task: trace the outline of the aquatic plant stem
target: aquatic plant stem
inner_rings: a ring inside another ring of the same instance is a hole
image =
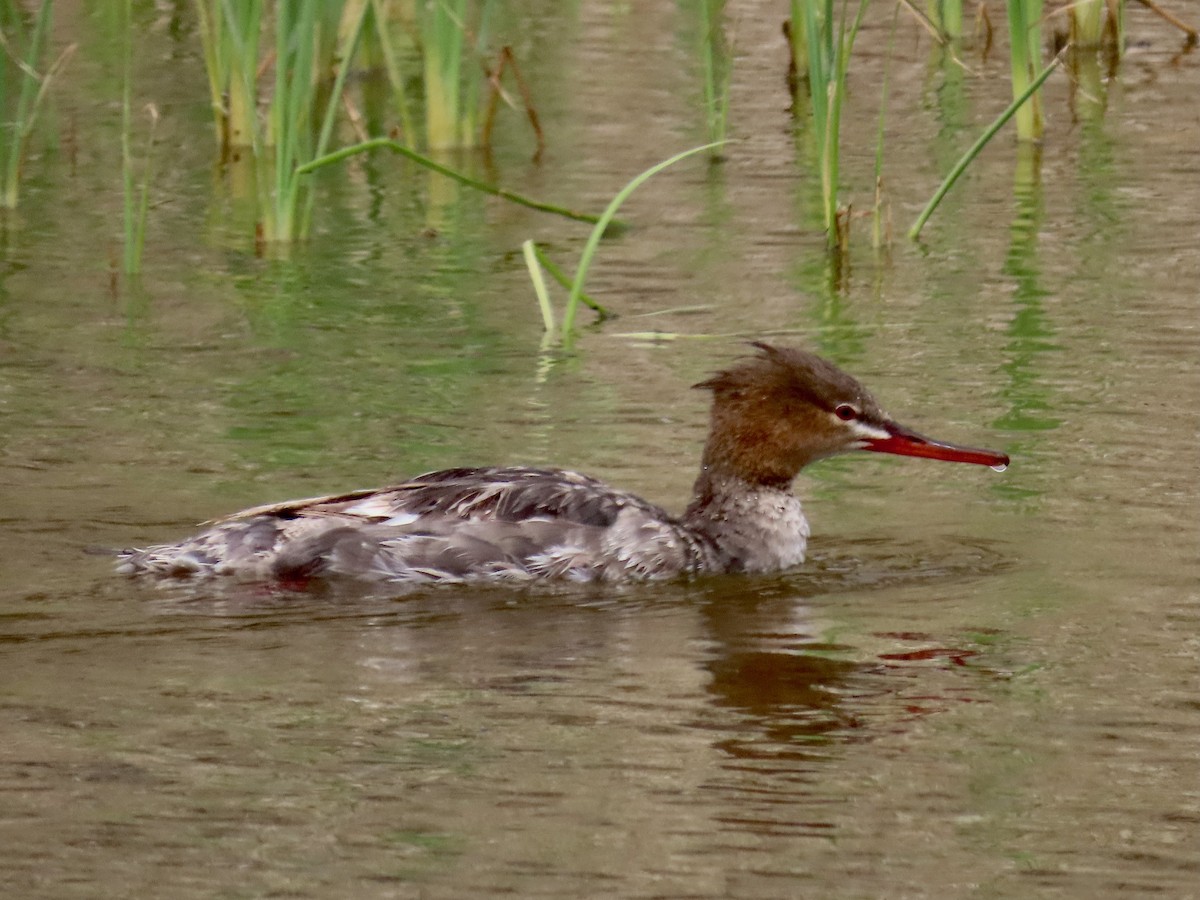
[[[262,236],[269,241],[288,242],[308,236],[314,196],[301,176],[300,167],[323,153],[331,139],[346,80],[371,6],[363,1],[350,10],[337,32],[336,48],[323,41],[319,13],[326,12],[320,0],[294,0],[276,7],[275,87],[269,109],[267,136],[255,142],[256,149],[266,145],[272,149],[269,177],[260,178],[260,183],[268,186],[259,200],[263,216]],[[318,88],[318,50],[326,56],[337,59],[336,75],[326,97]],[[314,141],[314,121],[319,114],[320,120]],[[265,157],[256,153],[260,161]]]
[[[126,275],[140,274],[145,238],[149,188],[152,171],[154,137],[159,117],[155,106],[149,106],[151,125],[147,140],[140,188],[135,188],[134,167],[132,156],[132,114],[131,110],[132,56],[132,0],[124,0],[124,78],[122,104],[122,141],[123,221],[123,270]]]
[[[1027,141],[1040,140],[1044,128],[1039,95],[1036,90],[1027,90],[1034,79],[1040,60],[1040,22],[1042,11],[1042,0],[1008,0],[1007,8],[1010,31],[1010,53],[1012,88],[1013,96],[1030,98],[1028,103],[1023,102],[1016,107],[1018,139]]]
[[[224,158],[234,147],[254,146],[258,136],[257,107],[258,48],[263,16],[263,0],[197,0],[196,7],[218,149]]]
[[[813,121],[813,138],[817,151],[819,176],[821,180],[822,218],[829,248],[844,248],[846,236],[839,223],[840,158],[839,152],[840,117],[844,95],[849,56],[870,0],[860,0],[853,24],[847,30],[846,17],[848,2],[843,4],[842,15],[835,28],[833,0],[811,0],[803,5],[804,33],[807,39],[808,81]]]
[[[273,148],[273,164],[270,174],[268,193],[262,204],[264,215],[263,232],[267,241],[291,241],[297,234],[296,211],[300,181],[294,174],[297,163],[308,155],[307,148],[311,143],[311,121],[313,85],[313,49],[316,12],[313,0],[298,0],[280,4],[276,10],[275,35],[275,83],[269,111],[267,145]]]
[[[362,2],[357,9],[355,17],[342,32],[337,49],[337,71],[332,88],[326,101],[325,112],[313,156],[318,157],[324,155],[331,138],[337,111],[340,104],[351,63],[357,53],[367,15],[371,8],[366,2]],[[306,193],[306,200],[301,222],[300,236],[306,236],[310,227],[314,195],[311,190]],[[291,176],[294,181],[300,181],[300,174],[294,171]]]
[[[540,303],[549,303],[548,293],[545,293],[545,283],[541,273],[548,273],[562,287],[570,291],[572,280],[545,253],[534,241],[530,240],[523,244],[523,253],[527,245],[526,259],[527,265],[530,266],[528,252],[532,252],[533,258],[538,267],[536,274],[534,268],[530,267],[530,274]],[[612,316],[612,312],[584,292],[579,297],[582,303],[597,313],[597,322],[602,321]],[[547,316],[547,308],[543,307],[543,320],[547,327],[553,329],[554,318],[552,314]]]
[[[1075,0],[1069,7],[1072,40],[1078,48],[1094,48],[1100,45],[1104,28],[1104,20],[1105,0]]]
[[[823,181],[826,194],[827,228],[827,243],[843,251],[848,249],[848,237],[849,215],[840,222],[838,198],[840,186],[840,121],[851,49],[861,26],[869,0],[860,0],[857,13],[848,35],[845,20],[846,4],[844,4],[838,33],[836,53],[833,59],[834,77],[828,97],[829,113],[826,123],[825,152],[827,161],[822,171],[827,170],[828,184]]]
[[[479,80],[463,79],[464,60],[467,56],[467,19],[468,0],[425,0],[420,12],[426,120],[426,147],[432,151],[474,145],[478,138],[476,125],[479,112]],[[483,0],[475,6],[478,11],[474,39],[476,47],[482,43],[490,8],[490,0]]]
[[[660,171],[695,154],[710,150],[726,142],[718,141],[699,146],[677,154],[649,168],[636,176],[619,191],[597,221],[590,234],[582,252],[564,312],[562,331],[564,342],[568,341],[573,333],[575,316],[588,270],[600,241],[619,208],[637,188]]]
[[[1037,91],[1050,75],[1063,62],[1065,47],[1050,63],[1004,111],[988,127],[958,161],[930,199],[907,233],[909,239],[916,240],[928,219],[957,180],[982,149],[1033,94]]]
[[[789,76],[794,93],[799,90],[798,80],[802,77],[807,78],[809,65],[808,58],[808,40],[804,7],[808,0],[790,0],[790,16],[786,22],[785,34],[789,44],[790,54]]]
[[[296,168],[296,175],[308,174],[318,169],[358,154],[379,149],[389,150],[442,175],[472,188],[533,209],[558,215],[570,219],[594,224],[600,221],[600,217],[570,210],[560,206],[539,202],[507,190],[480,182],[440,164],[396,141],[386,138],[374,138],[324,155]],[[624,228],[624,223],[614,220],[607,224],[615,228]]]
[[[730,100],[730,87],[732,68],[729,52],[725,45],[722,19],[726,0],[700,0],[701,45],[700,50],[703,66],[703,77],[706,123],[710,141],[717,142],[723,141],[726,135]]]
[[[124,239],[123,268],[126,276],[140,273],[145,240],[149,201],[149,188],[153,172],[153,150],[159,115],[157,108],[151,104],[147,108],[150,118],[150,127],[146,140],[146,147],[142,164],[142,175],[140,184],[135,188],[130,144],[132,138],[129,132],[132,122],[126,121],[122,142],[124,198]]]
[[[962,7],[962,0],[931,0],[929,5],[930,13],[929,17],[936,25],[942,38],[950,40],[959,40],[962,36],[962,24],[963,20]]]
[[[886,127],[886,115],[891,66],[893,57],[900,7],[898,3],[894,9],[884,65],[883,69],[874,172],[875,178],[875,200],[872,211],[872,247],[877,250],[883,246],[885,236],[883,208],[883,174]],[[887,240],[890,244],[891,237],[889,221]]]
[[[537,255],[536,244],[531,238],[522,243],[523,257],[533,285],[541,313],[545,332],[549,333],[555,331],[555,319],[542,271]]]
[[[383,5],[384,0],[371,0],[373,19],[390,86],[394,95],[402,135],[410,145],[416,141],[416,132],[406,89],[404,76],[401,70],[398,57],[388,30],[386,12]]]
[[[44,0],[39,8],[23,63],[18,59],[15,53],[10,53],[18,66],[21,87],[18,95],[17,108],[10,126],[11,132],[4,161],[3,206],[10,209],[18,206],[20,173],[26,141],[31,131],[45,86],[50,75],[39,78],[35,70],[50,26],[53,7],[53,0]]]
[[[426,125],[426,146],[432,150],[457,146],[459,142],[458,124],[459,76],[463,36],[447,4],[441,0],[432,0],[421,13]],[[462,12],[463,2],[459,0],[457,12]]]

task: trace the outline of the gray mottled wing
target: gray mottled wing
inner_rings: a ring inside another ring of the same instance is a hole
[[[342,523],[298,541],[291,538],[276,567],[301,574],[317,565],[327,571],[361,575],[365,573],[390,580],[458,580],[480,577],[517,579],[551,577],[582,579],[675,575],[688,570],[695,550],[676,522],[660,508],[578,473],[521,468],[447,470],[431,473],[370,494],[338,497],[272,514],[295,518],[297,530],[314,517]]]
[[[173,575],[216,574],[263,578],[337,574],[397,581],[457,581],[483,577],[521,579],[560,577],[578,580],[665,577],[696,570],[710,551],[659,507],[575,472],[512,467],[442,470],[382,489],[359,491],[251,508],[214,523],[208,530],[182,543],[126,553],[123,569]]]
[[[631,506],[643,509],[649,515],[670,519],[665,511],[631,494],[617,491],[602,482],[575,472],[517,467],[451,469],[428,473],[386,488],[357,491],[254,507],[214,521],[212,525],[264,516],[287,520],[308,517],[344,517],[347,521],[400,523],[409,517],[444,516],[461,519],[484,519],[518,523],[537,517],[605,527],[611,525],[622,510]]]

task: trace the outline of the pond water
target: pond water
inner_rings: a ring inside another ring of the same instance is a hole
[[[620,316],[583,332],[572,353],[539,350],[541,324],[518,248],[533,236],[562,264],[576,259],[587,230],[470,193],[384,157],[323,174],[312,242],[259,259],[237,193],[213,164],[204,78],[191,7],[141,9],[136,94],[162,112],[145,269],[139,285],[109,283],[120,230],[119,72],[104,13],[63,4],[56,42],[82,42],[31,148],[22,207],[4,223],[0,318],[0,885],[9,897],[1061,897],[1200,896],[1200,319],[1200,57],[1140,6],[1129,8],[1132,48],[1096,117],[1084,118],[1064,76],[1051,79],[1040,169],[1025,175],[1009,140],[992,145],[933,219],[922,242],[875,253],[857,220],[849,259],[835,271],[814,218],[817,185],[787,109],[778,3],[737,4],[730,149],[723,164],[685,163],[645,185],[622,212],[635,230],[603,245],[589,288]],[[577,467],[678,510],[686,501],[706,427],[704,397],[689,387],[763,335],[823,351],[863,379],[899,420],[938,437],[1009,451],[1008,472],[865,454],[818,464],[798,479],[814,531],[811,561],[787,575],[628,586],[416,590],[162,589],[114,577],[108,559],[84,551],[183,537],[199,521],[257,503],[368,486],[441,466],[519,462]],[[483,177],[572,207],[598,210],[636,171],[704,139],[691,21],[676,4],[545,4],[519,45],[549,141],[540,164],[515,114],[504,118],[495,158],[459,160]],[[1007,102],[1004,55],[964,51],[965,74],[902,19],[890,68],[885,184],[899,235],[957,155]],[[844,130],[846,195],[867,209],[892,11],[878,7],[858,40]]]

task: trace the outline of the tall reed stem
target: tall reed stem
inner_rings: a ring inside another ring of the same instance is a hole
[[[133,141],[132,92],[133,31],[132,12],[132,0],[124,0],[122,5],[123,51],[122,131],[121,135],[123,198],[123,270],[126,275],[140,274],[145,240],[150,187],[154,157],[154,139],[159,117],[157,109],[153,104],[146,107],[151,120],[143,157],[141,183],[136,183],[132,145]]]
[[[730,96],[731,62],[722,22],[726,0],[701,0],[699,9],[702,34],[700,35],[706,119],[709,141],[719,145],[726,138]],[[718,152],[715,148],[712,156],[717,157]]]
[[[471,4],[466,0],[425,0],[421,15],[426,122],[426,144],[429,149],[436,150],[476,145],[478,138],[478,121],[480,80],[464,73],[464,63],[469,57],[467,17]],[[479,46],[484,40],[490,9],[488,0],[475,4],[478,12],[474,26],[474,46]]]
[[[579,304],[583,303],[599,311],[603,317],[608,312],[585,295],[583,288],[590,266],[601,240],[616,221],[615,217],[619,208],[638,187],[662,170],[690,156],[714,149],[712,144],[706,144],[677,154],[636,175],[619,191],[597,220],[586,242],[573,278],[570,282],[570,290],[563,316],[561,339],[564,345],[569,345],[574,336],[574,324]],[[554,317],[549,303],[541,270],[542,266],[562,284],[567,279],[542,253],[532,241],[527,241],[523,246],[524,255],[542,312],[544,326],[548,331],[554,327]]]
[[[208,80],[217,144],[223,156],[235,148],[253,146],[258,134],[257,117],[257,79],[259,38],[263,20],[263,0],[197,0],[199,29]]]
[[[53,0],[45,0],[38,9],[23,61],[15,58],[19,86],[16,109],[8,126],[12,134],[4,148],[3,171],[3,207],[15,208],[19,201],[20,175],[27,140],[32,130],[38,107],[52,73],[37,76],[37,68],[50,26],[53,8]],[[8,71],[7,61],[0,59],[0,112],[7,111]],[[5,2],[4,21],[12,26],[12,33],[19,31],[20,18],[24,13],[9,1]],[[15,47],[15,40],[9,44]]]
[[[806,28],[807,19],[804,8],[812,0],[790,0],[790,16],[786,23],[785,34],[788,40],[791,54],[791,70],[788,77],[794,77],[796,82],[792,84],[793,94],[797,92],[799,79],[807,79],[808,67],[808,38]]]
[[[962,25],[963,21],[962,0],[927,0],[926,7],[928,24],[936,29],[939,34],[947,40],[956,41],[962,37]],[[910,6],[913,12],[919,15],[914,8]]]
[[[1010,50],[1012,90],[1014,98],[1028,95],[1028,102],[1023,103],[1016,109],[1016,118],[1018,138],[1023,141],[1035,141],[1041,139],[1043,132],[1043,119],[1039,93],[1035,90],[1029,93],[1029,87],[1035,80],[1040,64],[1042,0],[1007,0],[1008,19],[1010,28]]]
[[[840,117],[844,99],[849,57],[869,0],[860,0],[854,22],[847,29],[846,16],[848,0],[843,3],[841,19],[835,24],[834,0],[808,0],[803,4],[804,33],[807,39],[808,81],[812,107],[814,140],[817,148],[818,164],[822,188],[822,216],[829,246],[845,248],[847,237],[839,222]]]
[[[1104,22],[1105,0],[1075,0],[1070,7],[1072,39],[1077,47],[1090,48],[1098,47],[1101,43],[1104,31]]]
[[[977,157],[984,147],[995,135],[1034,95],[1048,77],[1064,60],[1061,52],[1034,78],[1021,95],[1015,98],[1012,102],[984,131],[974,143],[958,161],[927,203],[907,233],[910,240],[917,240],[926,222],[944,197],[973,160]]]
[[[366,2],[356,7],[337,35],[335,57],[339,62],[336,76],[327,96],[322,97],[316,65],[322,34],[319,16],[324,11],[321,0],[293,0],[278,5],[276,12],[275,89],[270,108],[268,144],[273,147],[273,163],[268,197],[264,198],[264,237],[271,241],[290,241],[306,237],[310,226],[312,196],[301,176],[301,167],[324,154],[329,143],[349,68],[356,53],[364,23],[371,8]],[[319,129],[314,120],[321,114]]]

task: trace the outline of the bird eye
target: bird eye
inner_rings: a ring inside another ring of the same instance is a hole
[[[834,411],[836,416],[843,421],[852,421],[857,419],[861,413],[852,405],[843,403],[837,406]]]

